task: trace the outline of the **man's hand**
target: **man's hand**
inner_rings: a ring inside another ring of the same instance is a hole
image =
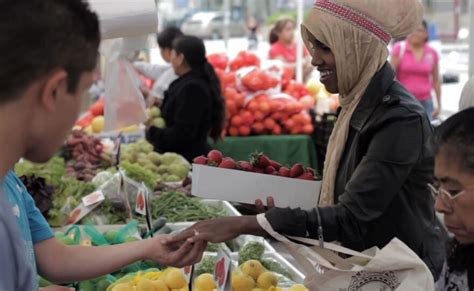
[[[440,112],[440,108],[439,107],[435,109],[434,110],[433,112],[432,115],[433,118],[437,118],[439,116]]]
[[[201,261],[203,253],[206,249],[207,243],[206,241],[200,241],[192,242],[188,240],[194,233],[191,233],[192,235],[183,235],[180,240],[174,240],[173,242],[169,243],[172,237],[169,235],[159,235],[145,241],[146,246],[144,249],[144,258],[155,261],[163,265],[176,267],[180,267],[192,265]]]

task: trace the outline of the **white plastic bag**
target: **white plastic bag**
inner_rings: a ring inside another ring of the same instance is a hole
[[[147,46],[147,37],[136,37],[132,38],[125,38],[103,41],[101,48],[101,52],[105,57],[107,61],[105,85],[105,131],[111,131],[116,130],[133,125],[139,124],[147,120],[145,99],[140,89],[140,79],[132,64],[124,57],[130,52]]]
[[[390,243],[380,250],[375,248],[362,252],[357,252],[332,243],[325,243],[321,246],[321,241],[304,238],[286,237],[274,231],[263,213],[257,217],[260,226],[273,237],[284,244],[290,253],[305,271],[305,287],[312,291],[362,291],[397,290],[429,291],[434,290],[434,279],[429,269],[424,263],[411,249],[395,237]],[[353,256],[348,259],[341,258],[338,253]],[[292,242],[288,238],[301,243]]]

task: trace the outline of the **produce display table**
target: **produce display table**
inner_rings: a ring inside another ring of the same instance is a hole
[[[316,148],[311,136],[305,135],[263,135],[261,136],[239,137],[227,137],[222,141],[215,143],[211,143],[211,146],[221,151],[225,156],[229,156],[236,160],[248,160],[249,156],[252,152],[258,151],[263,152],[273,159],[285,165],[291,165],[297,163],[302,163],[303,165],[318,169],[318,164]]]

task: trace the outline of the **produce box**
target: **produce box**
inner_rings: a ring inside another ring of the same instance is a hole
[[[134,143],[140,140],[145,139],[145,126],[141,125],[131,132],[122,132],[121,139],[122,144],[127,144]],[[109,131],[111,132],[106,132],[98,134],[94,134],[97,138],[102,139],[110,139],[114,141],[118,138],[120,132],[116,131]]]
[[[239,171],[193,164],[192,177],[192,194],[198,197],[253,204],[256,199],[264,199],[268,196],[274,197],[277,207],[288,207],[295,208],[310,209],[316,206],[319,199],[321,185],[321,181],[315,181],[296,179],[256,173]]]

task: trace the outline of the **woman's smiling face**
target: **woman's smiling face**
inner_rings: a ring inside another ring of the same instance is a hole
[[[308,32],[308,41],[310,46],[309,51],[311,52],[312,62],[311,60],[312,65],[316,67],[320,74],[321,75],[320,80],[325,86],[327,91],[334,94],[339,93],[338,86],[338,82],[336,64],[335,57],[330,48],[315,38],[312,34]]]

